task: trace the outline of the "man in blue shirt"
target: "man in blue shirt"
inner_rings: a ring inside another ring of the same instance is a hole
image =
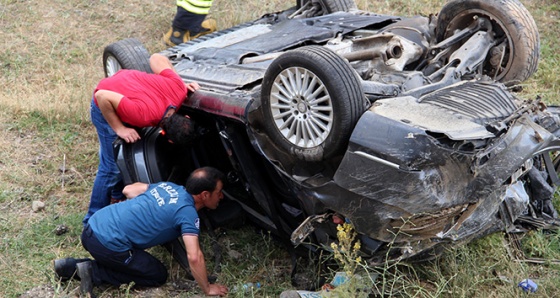
[[[204,257],[199,245],[199,219],[197,211],[204,207],[215,209],[222,198],[223,174],[215,168],[205,167],[193,171],[186,182],[186,188],[170,182],[162,182],[153,184],[137,183],[126,186],[123,192],[127,198],[135,198],[116,204],[110,205],[97,211],[90,219],[81,236],[83,246],[94,257],[93,261],[85,259],[80,260],[69,258],[55,261],[55,270],[60,279],[69,279],[76,273],[81,280],[80,290],[84,293],[92,294],[93,287],[106,283],[117,286],[133,282],[138,286],[161,286],[166,282],[168,273],[162,262],[144,250],[182,237],[192,275],[206,295],[227,295],[227,288],[223,285],[209,283]]]

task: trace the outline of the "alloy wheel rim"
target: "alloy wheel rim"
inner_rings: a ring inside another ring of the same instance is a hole
[[[272,116],[276,127],[283,137],[289,141],[293,145],[304,148],[311,148],[321,145],[326,139],[331,131],[333,125],[334,117],[332,100],[326,87],[319,77],[312,72],[302,67],[291,67],[282,71],[275,79],[271,90],[270,99],[270,107]]]
[[[106,62],[106,71],[107,77],[110,77],[120,70],[122,69],[122,67],[119,62],[115,57],[110,55],[110,56],[107,57]]]

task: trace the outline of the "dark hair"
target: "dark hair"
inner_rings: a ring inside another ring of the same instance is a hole
[[[177,113],[173,113],[172,115],[163,119],[161,123],[161,126],[169,140],[178,145],[182,146],[189,145],[194,137],[194,125],[193,121],[189,118]]]
[[[217,185],[218,181],[224,181],[224,174],[220,171],[212,167],[203,167],[195,170],[190,174],[186,182],[186,189],[190,194],[195,195],[202,193],[204,191],[209,191],[211,192],[215,190]]]

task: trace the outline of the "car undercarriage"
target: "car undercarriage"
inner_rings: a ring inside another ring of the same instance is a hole
[[[557,215],[552,203],[558,180],[559,119],[556,107],[549,108],[539,99],[522,99],[514,91],[536,71],[540,47],[537,28],[531,16],[519,1],[449,1],[437,15],[413,17],[388,16],[359,10],[353,1],[301,1],[293,8],[210,34],[163,51],[185,82],[196,81],[202,87],[186,100],[179,112],[189,115],[197,124],[195,141],[186,149],[168,143],[157,127],[139,129],[143,140],[133,144],[120,144],[115,147],[116,157],[126,183],[168,180],[181,182],[194,168],[212,165],[227,174],[226,198],[236,204],[251,221],[296,246],[314,250],[336,241],[336,217],[353,224],[362,243],[362,252],[373,265],[393,259],[413,258],[426,259],[445,247],[464,243],[498,231],[513,233],[536,227],[536,222],[556,225]],[[108,46],[104,53],[104,65],[108,77],[123,67],[150,71],[147,61],[148,53],[136,39],[126,39]]]

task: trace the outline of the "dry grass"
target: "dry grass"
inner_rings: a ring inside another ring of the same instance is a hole
[[[0,104],[18,111],[40,111],[50,119],[58,119],[62,117],[70,117],[80,121],[86,121],[91,90],[98,80],[103,76],[100,56],[104,46],[111,42],[125,37],[134,36],[146,40],[157,40],[157,32],[152,32],[156,22],[161,22],[162,31],[165,19],[170,20],[173,15],[172,7],[160,7],[157,1],[128,1],[124,2],[104,1],[61,1],[9,1],[4,5],[0,25],[2,36],[1,55],[3,74],[0,80],[1,86],[10,86],[0,93]]]
[[[135,37],[141,40],[152,53],[165,49],[160,37],[168,28],[175,12],[174,1],[148,0],[113,1],[103,0],[58,0],[46,1],[0,0],[0,148],[0,297],[14,297],[33,287],[45,284],[53,286],[53,291],[59,298],[67,295],[78,285],[70,283],[66,289],[52,280],[51,260],[59,257],[88,255],[79,245],[80,221],[87,207],[91,185],[95,174],[97,145],[94,130],[89,123],[88,110],[92,88],[103,76],[101,56],[105,45],[123,38]],[[431,264],[422,266],[421,278],[410,278],[408,295],[413,295],[415,289],[424,287],[428,289],[416,296],[429,297],[438,291],[449,297],[508,297],[520,295],[515,285],[519,278],[538,277],[541,295],[553,297],[560,284],[554,267],[512,263],[503,253],[499,237],[489,237]],[[241,253],[241,258],[226,257],[221,280],[231,285],[245,281],[257,281],[264,276],[275,282],[255,296],[274,296],[283,288],[290,287],[286,277],[289,266],[285,252],[266,238],[249,234],[243,239],[231,236],[223,238],[225,246]],[[560,6],[556,0],[527,0],[523,2],[533,14],[541,31],[542,57],[538,72],[526,85],[526,96],[533,97],[540,93],[549,102],[560,103],[560,79],[558,75],[560,48],[557,43],[560,32]],[[267,12],[276,11],[292,6],[296,1],[264,1],[216,0],[210,15],[217,19],[219,28],[225,28],[257,17]],[[439,10],[444,0],[377,1],[357,0],[359,8],[385,14],[406,15],[428,14]],[[171,285],[161,291],[139,292],[127,288],[107,290],[103,297],[181,296],[181,292]],[[528,253],[550,256],[551,251],[558,250],[558,240],[541,234],[534,234],[527,241],[532,249]],[[46,202],[46,211],[38,213],[31,212],[31,203],[34,199]],[[53,231],[59,223],[69,225],[70,232],[61,236],[54,235]],[[182,276],[175,264],[171,274],[179,281]],[[509,284],[496,277],[493,271],[510,279]],[[169,264],[173,264],[165,254],[156,249]],[[230,296],[244,296],[239,293]]]
[[[8,86],[0,91],[0,104],[17,112],[40,111],[49,119],[71,118],[80,121],[87,121],[87,111],[91,89],[103,75],[101,64],[101,52],[107,44],[126,37],[135,37],[143,41],[151,52],[156,52],[164,49],[160,36],[169,26],[176,8],[171,4],[156,0],[135,0],[123,2],[116,1],[29,1],[2,0],[0,11],[0,32],[2,36],[0,58],[2,65],[1,86]],[[218,27],[224,28],[255,18],[267,12],[276,11],[289,7],[292,3],[281,1],[264,1],[216,0],[210,15],[218,20]],[[402,1],[375,1],[357,0],[359,8],[385,14],[404,15],[426,15],[438,11],[445,0],[429,1],[424,0]],[[558,79],[554,71],[558,66],[559,60],[549,58],[559,50],[554,39],[543,41],[543,60],[535,79],[529,83],[531,88],[552,96],[559,94]],[[533,0],[524,2],[534,13],[542,35],[558,37],[559,13],[558,4],[551,4],[551,0]]]

